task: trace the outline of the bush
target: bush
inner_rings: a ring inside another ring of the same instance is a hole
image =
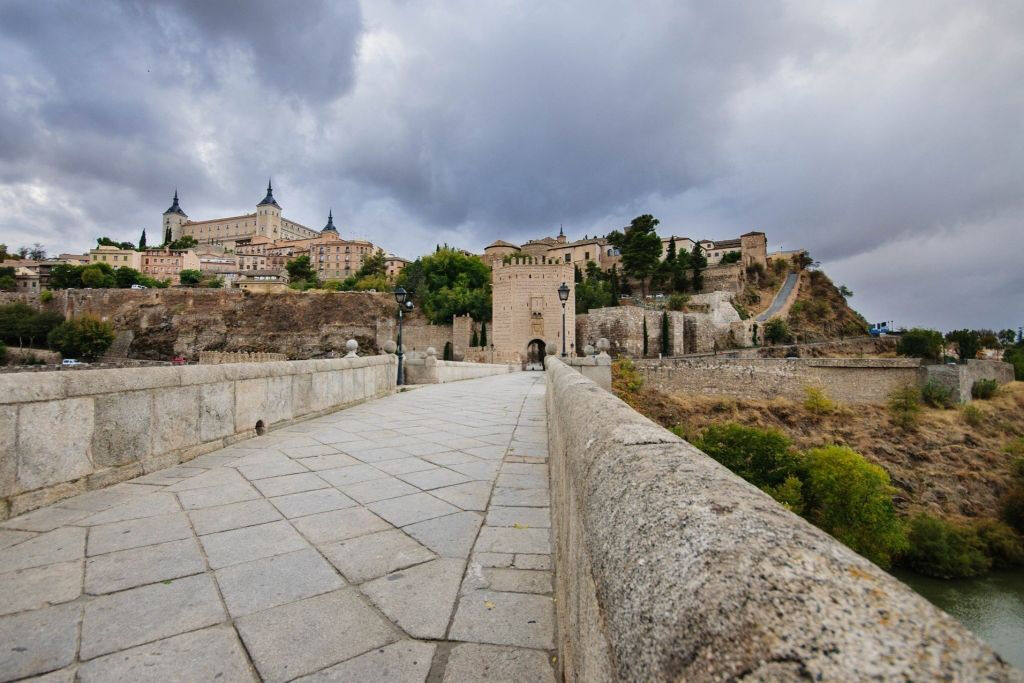
[[[1005,569],[1024,565],[1024,543],[1015,531],[1004,523],[994,520],[982,520],[974,524],[974,530],[986,555],[991,559],[992,567],[996,569]]]
[[[985,574],[992,566],[992,560],[986,555],[984,543],[973,530],[956,525],[925,513],[920,513],[911,519],[908,538],[909,546],[903,557],[904,564],[918,573],[943,579],[964,578]]]
[[[774,318],[765,325],[764,332],[766,341],[772,344],[781,344],[790,342],[793,339],[786,321],[780,318]]]
[[[808,386],[804,388],[805,393],[804,408],[809,412],[816,415],[823,415],[835,413],[837,409],[836,403],[827,397],[822,387]]]
[[[40,300],[42,303],[46,303],[50,302],[53,298],[53,292],[48,289],[43,289],[40,294]]]
[[[1024,463],[1024,437],[1017,437],[1004,446],[1003,451],[1013,456],[1017,456],[1021,458],[1020,462]],[[1022,469],[1018,476],[1024,477],[1024,469]]]
[[[185,269],[179,272],[179,280],[182,285],[198,285],[202,279],[202,274],[199,270],[191,269]]]
[[[114,340],[114,331],[110,324],[90,315],[85,315],[78,318],[74,318],[55,327],[48,336],[48,341],[51,347],[56,349],[66,358],[79,358],[90,361],[95,360],[105,353]]]
[[[1024,345],[1018,345],[1018,346],[1004,350],[1003,361],[1011,364],[1014,368],[1014,378],[1018,381],[1024,381]]]
[[[943,347],[943,338],[941,333],[935,330],[914,328],[902,334],[897,346],[897,354],[905,356],[922,358],[937,361],[941,358]]]
[[[729,422],[708,427],[694,445],[738,475],[759,488],[776,487],[784,484],[787,478],[800,470],[800,457],[792,448],[790,440],[783,433],[773,430],[760,429]]]
[[[957,344],[957,352],[960,362],[963,363],[970,359],[975,359],[981,348],[980,334],[976,331],[963,329],[947,333],[946,340]]]
[[[956,401],[954,397],[952,388],[944,386],[932,379],[924,385],[921,392],[923,401],[928,405],[934,408],[948,409],[954,407]]]
[[[634,393],[640,390],[644,383],[644,376],[636,370],[632,360],[625,358],[614,361],[612,369],[616,387],[621,392],[630,393]]]
[[[805,455],[806,479],[804,498],[809,520],[854,550],[884,568],[889,568],[893,558],[906,548],[907,541],[904,525],[896,514],[892,499],[895,491],[885,470],[869,462],[850,448],[842,446],[828,446],[807,451]]]
[[[668,309],[672,311],[682,311],[690,299],[689,295],[681,293],[674,293],[669,297],[667,305]]]
[[[1007,524],[1021,533],[1024,533],[1024,485],[1020,485],[1004,496],[1001,502],[1001,519]]]
[[[975,406],[969,404],[962,407],[962,417],[967,424],[973,427],[977,427],[981,425],[983,417],[983,414],[981,410]]]
[[[972,398],[986,400],[991,399],[997,393],[998,387],[998,382],[993,379],[979,379],[974,382],[971,389]]]
[[[910,429],[916,426],[921,409],[920,402],[920,391],[914,385],[905,385],[894,390],[889,396],[888,405],[894,424],[904,429]]]
[[[789,475],[780,485],[765,487],[765,492],[772,496],[775,500],[794,513],[803,515],[805,505],[802,492],[803,484],[799,478],[794,475]]]

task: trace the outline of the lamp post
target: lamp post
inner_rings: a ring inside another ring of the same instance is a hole
[[[408,303],[410,310],[412,302],[407,300],[408,294],[404,287],[399,286],[394,289],[395,300],[398,304],[398,325],[397,348],[396,354],[398,363],[397,368],[397,386],[402,386],[404,383],[403,358],[402,332],[403,316]]]
[[[557,291],[562,307],[562,351],[561,355],[563,358],[567,356],[566,345],[566,304],[570,290],[566,283],[564,281]]]

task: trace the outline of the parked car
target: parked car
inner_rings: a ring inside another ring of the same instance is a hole
[[[62,366],[75,366],[85,364],[73,358],[62,359]]]
[[[147,289],[147,286],[146,286],[139,284],[132,284],[130,288],[134,290],[142,290]]]
[[[172,359],[172,364],[177,365],[185,365],[187,361],[186,360],[185,358],[181,356],[177,356]]]

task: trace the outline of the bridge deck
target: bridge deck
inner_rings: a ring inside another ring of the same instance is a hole
[[[213,680],[407,681],[551,680],[554,631],[546,425],[541,374],[515,374],[421,388],[281,429],[167,469],[23,515],[0,526],[0,682],[60,669],[54,680]]]

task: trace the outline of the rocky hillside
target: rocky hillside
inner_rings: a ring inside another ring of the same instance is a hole
[[[787,434],[800,449],[836,443],[850,446],[869,460],[884,467],[901,493],[896,502],[902,513],[922,509],[948,517],[997,517],[998,502],[1011,482],[1010,457],[1003,450],[1010,441],[1024,435],[1024,382],[1007,384],[993,400],[972,402],[980,413],[976,420],[958,409],[945,410],[924,408],[918,427],[908,432],[895,425],[886,406],[859,405],[854,409],[841,407],[834,415],[816,415],[799,403],[782,400],[763,401],[708,397],[671,396],[646,387],[628,387],[628,378],[616,373],[616,393],[641,412],[665,427],[680,426],[684,434],[695,435],[710,424],[732,421],[751,426],[777,429]]]
[[[270,294],[259,294],[230,290],[200,289],[173,289],[140,291],[112,290],[66,290],[57,292],[46,306],[70,316],[89,312],[110,321],[121,336],[118,346],[131,358],[165,360],[177,355],[193,358],[202,350],[278,352],[297,359],[323,357],[343,349],[346,339],[356,338],[363,352],[376,352],[383,339],[390,338],[396,306],[390,294],[359,292],[286,292]],[[412,341],[417,329],[427,330],[425,322],[419,312],[407,317],[408,342]]]
[[[803,271],[800,276],[800,286],[797,298],[790,310],[787,321],[791,332],[796,340],[809,342],[861,335],[867,332],[867,321],[849,305],[847,300],[823,271]]]

